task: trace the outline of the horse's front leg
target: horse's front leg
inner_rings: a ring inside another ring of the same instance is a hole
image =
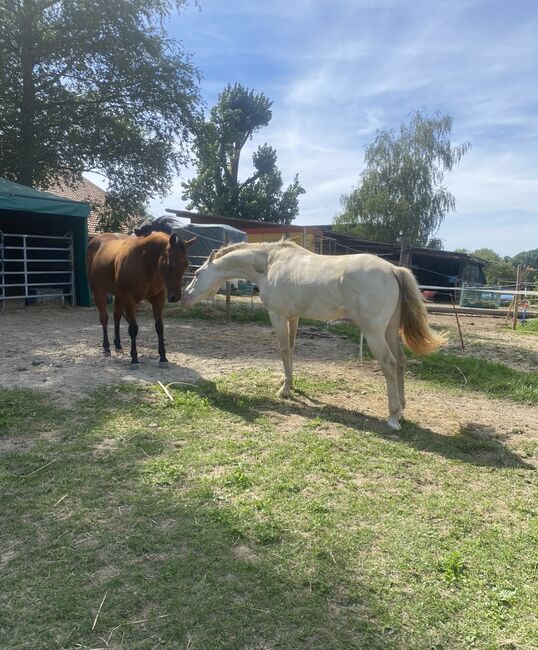
[[[293,379],[292,355],[292,351],[290,347],[290,328],[287,318],[270,312],[270,319],[278,339],[284,370],[285,377],[282,385],[277,394],[281,397],[290,397]]]
[[[164,292],[156,297],[151,299],[150,301],[152,305],[153,315],[155,323],[155,327],[158,339],[159,366],[165,368],[169,367],[169,363],[166,354],[164,339],[164,328],[162,318],[162,311],[165,300],[165,295]]]
[[[139,330],[136,318],[136,303],[132,300],[125,300],[125,317],[128,322],[128,331],[131,341],[131,348],[130,352],[131,358],[131,367],[134,369],[139,367],[139,363],[136,342],[136,338]]]

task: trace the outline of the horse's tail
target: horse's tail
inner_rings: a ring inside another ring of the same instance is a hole
[[[411,271],[402,267],[397,267],[394,271],[400,286],[401,310],[400,327],[403,340],[412,352],[419,354],[428,354],[434,351],[447,342],[447,338],[445,334],[438,335],[429,327],[426,308],[415,278]]]
[[[87,250],[86,255],[86,268],[87,276],[91,283],[93,265],[93,260],[101,244],[101,242],[97,235],[93,235],[89,237]]]

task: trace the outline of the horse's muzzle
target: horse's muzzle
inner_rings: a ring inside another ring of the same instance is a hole
[[[181,297],[180,295],[172,294],[168,294],[168,302],[173,303],[179,302],[179,301]]]

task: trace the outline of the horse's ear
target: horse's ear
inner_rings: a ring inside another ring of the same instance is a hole
[[[215,249],[213,249],[210,254],[209,258],[208,259],[209,262],[213,262],[213,261],[215,257],[215,253],[216,253]]]
[[[197,238],[198,237],[195,237],[191,239],[184,242],[187,249],[188,248],[194,244]]]
[[[171,233],[169,240],[170,246],[175,246],[178,242],[179,239],[178,238],[177,234],[173,233],[172,235]]]

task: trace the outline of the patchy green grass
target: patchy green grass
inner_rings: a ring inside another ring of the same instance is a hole
[[[0,514],[3,523],[0,532],[0,648],[14,648],[259,648],[532,648],[538,644],[538,529],[537,474],[521,457],[519,435],[509,442],[470,428],[453,438],[406,422],[400,435],[389,434],[382,423],[335,405],[350,385],[300,374],[297,385],[309,398],[284,401],[273,398],[275,375],[252,371],[173,391],[173,403],[155,388],[127,387],[108,388],[66,410],[50,407],[45,397],[25,391],[0,391]]]
[[[518,327],[515,331],[520,334],[538,335],[538,318],[534,318],[529,320],[528,320],[523,324],[518,323]]]
[[[410,373],[419,379],[444,387],[462,389],[481,393],[491,397],[506,398],[529,404],[538,404],[538,372],[526,372],[513,369],[501,363],[495,363],[476,357],[457,355],[441,351],[426,357],[414,357],[410,352],[411,361],[409,367]],[[174,307],[170,313],[181,318],[190,318],[217,321],[226,319],[225,307],[221,302],[214,305],[201,304],[189,309]],[[342,322],[329,325],[306,319],[301,319],[299,326],[332,333],[359,344],[360,330],[352,323]],[[270,325],[268,314],[263,308],[232,304],[231,314],[233,322],[249,322],[264,325]],[[364,356],[372,358],[364,341]],[[526,327],[534,327],[531,320]]]
[[[227,316],[225,304],[223,301],[219,301],[214,304],[204,303],[200,303],[192,307],[174,306],[167,306],[165,309],[168,315],[176,318],[187,319],[203,320],[215,322],[226,322]],[[270,326],[270,320],[267,310],[257,303],[253,307],[248,304],[240,304],[232,302],[230,310],[231,318],[231,322],[242,323],[250,323]]]
[[[446,353],[441,351],[428,356],[414,359],[409,364],[410,372],[417,378],[431,382],[439,386],[462,389],[481,393],[491,397],[505,398],[529,404],[538,404],[538,372],[526,372],[513,369],[503,364],[491,362],[474,357],[467,357]]]

